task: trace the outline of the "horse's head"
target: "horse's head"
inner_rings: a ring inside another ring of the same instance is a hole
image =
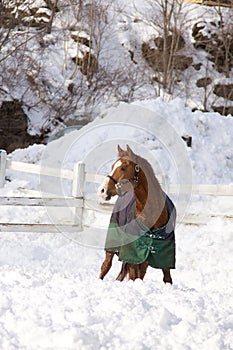
[[[118,144],[118,159],[112,166],[112,170],[110,174],[106,178],[98,190],[99,196],[105,200],[110,200],[112,196],[118,195],[121,196],[136,186],[137,186],[139,174],[139,167],[137,163],[137,156],[133,152],[127,144],[127,151],[122,150]]]

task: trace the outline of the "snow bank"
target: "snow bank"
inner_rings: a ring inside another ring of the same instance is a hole
[[[233,119],[229,117],[223,117],[216,113],[192,112],[180,98],[166,104],[161,98],[151,100],[139,101],[132,104],[121,103],[119,106],[105,110],[100,108],[99,117],[81,129],[67,134],[63,137],[49,143],[47,147],[39,145],[31,147],[25,150],[17,150],[11,154],[11,158],[17,160],[40,163],[46,166],[53,166],[59,168],[73,168],[74,163],[81,160],[86,164],[86,172],[108,174],[111,166],[117,156],[117,143],[124,147],[128,144],[137,152],[150,161],[166,192],[170,183],[180,184],[180,195],[171,195],[177,206],[180,218],[188,209],[192,192],[191,184],[227,184],[233,182],[233,150],[230,145],[233,132]],[[71,182],[41,177],[36,178],[34,175],[16,174],[9,173],[12,180],[16,175],[18,180],[27,181],[26,187],[60,195],[71,195]],[[194,205],[191,212],[204,211],[212,212],[214,206],[219,210],[226,205],[225,201],[218,202],[212,197],[213,204],[195,196],[191,202],[199,200],[199,205]],[[98,184],[85,184],[86,197],[98,200],[96,195]],[[192,147],[188,148],[182,137],[186,135],[192,136]],[[49,213],[55,223],[61,214],[58,211]],[[190,185],[190,190],[186,196],[182,195],[182,187],[184,186]],[[98,213],[97,217],[92,215],[92,225],[97,220],[97,228],[100,222]],[[106,225],[107,218],[103,224]]]
[[[108,172],[111,163],[116,157],[116,147],[119,142],[124,147],[127,143],[131,144],[133,149],[152,162],[156,174],[165,176],[170,182],[177,183],[184,180],[179,178],[180,173],[180,165],[189,175],[189,182],[198,183],[228,183],[233,181],[232,165],[233,161],[233,150],[231,145],[233,130],[233,119],[229,117],[224,117],[216,113],[191,112],[190,108],[186,107],[181,99],[177,99],[166,104],[161,98],[151,100],[139,101],[132,104],[121,103],[118,107],[100,111],[100,118],[96,118],[93,122],[79,130],[72,132],[57,140],[49,143],[47,147],[40,145],[31,146],[27,149],[14,151],[11,155],[11,159],[29,162],[42,163],[68,168],[72,168],[74,163],[80,160],[85,161],[88,171]],[[192,148],[187,148],[181,137],[189,134],[192,138]],[[190,171],[192,176],[190,180]]]

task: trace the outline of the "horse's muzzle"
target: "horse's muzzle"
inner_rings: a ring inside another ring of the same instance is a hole
[[[113,194],[109,191],[106,192],[104,188],[103,187],[100,191],[100,193],[99,193],[102,198],[107,201],[109,201],[111,199],[112,195]]]
[[[106,197],[105,200],[108,201],[110,200],[112,196],[112,192],[111,191],[107,191],[106,193]]]

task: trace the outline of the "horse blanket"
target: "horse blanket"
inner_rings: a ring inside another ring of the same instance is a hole
[[[157,229],[150,229],[136,216],[136,202],[133,190],[129,191],[122,197],[118,197],[114,207],[107,233],[105,245],[105,250],[117,252],[119,257],[119,260],[133,264],[139,264],[147,260],[150,266],[156,268],[164,268],[171,269],[175,268],[175,233],[174,233],[176,217],[176,210],[174,205],[170,198],[164,193],[165,201],[169,216],[167,224]]]

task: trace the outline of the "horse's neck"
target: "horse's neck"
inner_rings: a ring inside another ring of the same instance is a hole
[[[159,184],[156,179],[149,179],[147,183],[143,182],[136,187],[134,191],[136,200],[136,205],[137,215],[141,220],[146,225],[150,228],[157,228],[161,227],[167,223],[168,219],[168,215],[167,210],[165,204],[165,199],[161,188]]]

